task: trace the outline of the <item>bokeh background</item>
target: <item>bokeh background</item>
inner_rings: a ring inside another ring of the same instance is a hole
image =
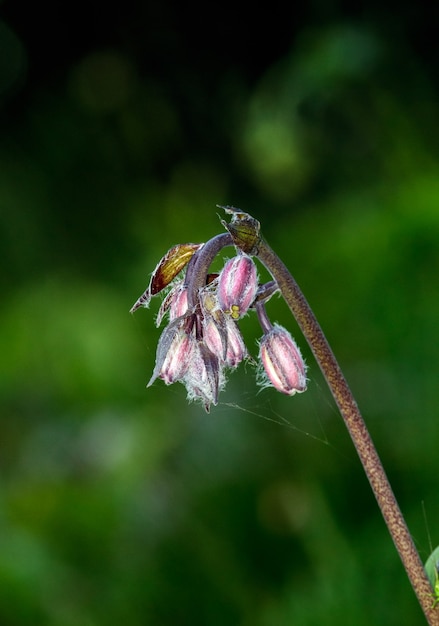
[[[425,3],[372,1],[354,9],[337,2],[228,7],[170,2],[80,3],[27,3],[4,0],[0,5],[0,248],[1,261],[0,336],[0,623],[6,626],[209,625],[269,626],[421,624],[425,623],[338,412],[293,319],[280,299],[269,302],[270,316],[292,330],[309,363],[309,391],[293,399],[256,386],[253,366],[240,367],[208,416],[200,405],[188,405],[182,385],[145,387],[153,368],[159,331],[153,323],[161,299],[130,317],[128,310],[144,289],[159,258],[176,242],[201,242],[222,231],[216,204],[234,204],[260,219],[265,237],[289,266],[317,314],[362,409],[423,560],[439,541],[438,469],[439,289],[439,162],[437,8],[427,9]],[[251,315],[241,325],[251,352],[255,355],[258,325]]]

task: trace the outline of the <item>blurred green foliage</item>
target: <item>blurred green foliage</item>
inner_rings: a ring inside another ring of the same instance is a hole
[[[340,418],[316,366],[284,304],[278,298],[270,302],[270,315],[293,331],[309,362],[310,385],[306,395],[290,399],[269,390],[258,392],[252,365],[233,373],[217,407],[207,416],[199,405],[187,405],[183,386],[144,388],[152,372],[159,333],[153,322],[159,303],[131,318],[127,311],[145,287],[158,260],[175,242],[204,241],[221,230],[215,204],[235,204],[261,221],[264,234],[297,278],[324,328],[360,404],[423,559],[431,551],[421,505],[424,501],[433,544],[437,544],[439,511],[437,474],[439,345],[439,184],[437,79],[423,54],[418,42],[430,21],[426,15],[413,26],[407,4],[393,22],[391,8],[372,11],[364,21],[335,9],[282,18],[281,38],[266,28],[263,14],[243,43],[224,16],[208,35],[191,29],[189,16],[180,24],[175,6],[166,3],[150,23],[141,7],[127,9],[131,19],[101,24],[96,41],[86,16],[77,18],[86,39],[70,53],[61,27],[54,35],[53,66],[45,66],[44,46],[7,3],[0,27],[0,251],[3,270],[0,312],[0,470],[0,623],[10,626],[180,625],[239,626],[420,624],[424,621]],[[241,322],[252,354],[259,330],[250,316]],[[229,42],[220,38],[224,25],[229,27]]]

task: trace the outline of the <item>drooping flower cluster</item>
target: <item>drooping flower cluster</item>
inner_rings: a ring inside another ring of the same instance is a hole
[[[157,327],[168,316],[169,322],[163,331],[158,343],[155,367],[148,387],[159,377],[168,385],[177,382],[183,383],[188,391],[188,400],[201,400],[208,412],[211,404],[217,405],[219,391],[224,387],[226,370],[235,368],[249,356],[237,322],[252,309],[256,310],[264,334],[259,345],[259,355],[264,373],[263,386],[271,385],[283,393],[290,395],[306,390],[306,368],[298,348],[288,331],[278,325],[273,326],[269,320],[265,308],[265,303],[278,289],[273,281],[264,285],[259,285],[256,265],[252,257],[238,247],[235,256],[227,261],[219,274],[208,273],[211,262],[222,248],[233,244],[229,233],[215,237],[205,244],[180,244],[170,249],[154,270],[149,286],[132,307],[131,313],[141,307],[148,307],[152,297],[167,287],[168,292],[163,300],[156,319]],[[181,273],[186,268],[183,278]]]

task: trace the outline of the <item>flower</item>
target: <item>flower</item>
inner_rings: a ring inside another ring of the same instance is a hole
[[[213,354],[219,358],[220,362],[224,363],[227,367],[234,368],[247,356],[247,351],[241,333],[237,324],[232,318],[221,310],[217,298],[210,288],[209,291],[202,293],[200,298],[202,306],[203,316],[203,337],[206,344]]]
[[[161,336],[157,347],[156,362],[153,374],[147,386],[150,387],[156,378],[161,378],[168,385],[174,382],[182,380],[188,369],[196,347],[196,341],[193,335],[185,330],[184,326],[179,323],[177,324],[170,324],[166,327]]]
[[[244,359],[248,357],[248,353],[242,335],[236,322],[231,319],[227,319],[227,346],[225,360],[226,365],[231,368],[236,368]]]
[[[255,298],[258,287],[258,280],[256,266],[252,258],[248,255],[241,253],[229,260],[225,265],[219,276],[218,280],[217,295],[220,308],[234,319],[238,319],[245,315],[252,304]]]
[[[262,337],[259,346],[259,354],[267,379],[263,380],[262,385],[266,384],[274,386],[279,391],[288,395],[293,395],[296,393],[303,393],[306,389],[306,366],[297,344],[286,329],[276,324]]]
[[[167,386],[178,381],[186,387],[188,400],[201,400],[207,412],[218,403],[218,397],[225,384],[227,369],[234,369],[246,358],[250,358],[237,322],[251,310],[256,312],[264,334],[259,345],[259,355],[265,374],[263,384],[272,386],[289,396],[306,390],[306,367],[298,347],[287,330],[270,322],[264,305],[279,288],[275,280],[259,286],[256,266],[251,254],[256,254],[259,240],[259,227],[256,221],[231,207],[225,207],[226,211],[233,214],[232,223],[226,228],[229,232],[218,235],[204,244],[180,244],[171,248],[159,262],[152,274],[149,286],[132,307],[131,313],[141,307],[148,307],[152,296],[168,289],[155,319],[158,327],[167,316],[168,322],[159,339],[154,370],[147,386],[151,386],[159,377]],[[209,272],[211,263],[222,248],[234,244],[238,253],[227,261],[219,274]]]
[[[169,320],[172,321],[185,314],[188,310],[187,289],[182,281],[180,281],[174,286],[173,286],[162,302],[156,318],[156,327],[160,326],[164,316],[169,311]]]

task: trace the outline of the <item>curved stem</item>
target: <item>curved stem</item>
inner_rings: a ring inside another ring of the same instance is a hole
[[[265,302],[256,302],[255,307],[259,322],[262,329],[264,335],[269,333],[273,329],[273,325],[268,317],[265,306]]]
[[[258,243],[256,254],[277,282],[280,290],[311,348],[332,393],[351,436],[385,521],[418,599],[430,626],[439,626],[439,606],[433,607],[431,587],[423,566],[370,435],[353,396],[335,357],[323,332],[312,310],[296,282],[280,259],[262,238]]]
[[[228,233],[223,233],[214,237],[204,244],[191,260],[193,264],[187,274],[188,306],[190,309],[196,305],[198,298],[198,293],[201,288],[205,286],[207,273],[212,262],[220,250],[225,247],[233,245],[232,236]]]

